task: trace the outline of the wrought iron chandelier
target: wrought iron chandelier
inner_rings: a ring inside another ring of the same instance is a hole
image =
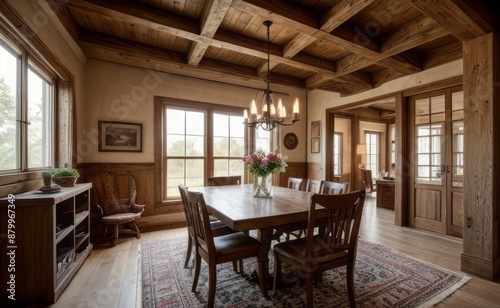
[[[263,24],[267,27],[267,42],[268,46],[267,59],[267,72],[266,89],[259,90],[256,95],[256,99],[261,90],[263,93],[260,115],[258,113],[255,99],[252,100],[250,108],[250,117],[247,110],[244,111],[244,123],[249,127],[254,127],[261,128],[266,131],[270,131],[279,126],[279,125],[286,126],[290,126],[299,120],[298,116],[299,112],[299,102],[296,98],[293,107],[293,117],[287,117],[286,109],[280,98],[276,107],[273,97],[273,91],[270,90],[270,27],[273,23],[267,19]]]

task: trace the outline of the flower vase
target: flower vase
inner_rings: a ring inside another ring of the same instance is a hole
[[[273,191],[272,180],[272,174],[269,174],[265,176],[258,176],[254,175],[253,196],[255,198],[272,198]]]

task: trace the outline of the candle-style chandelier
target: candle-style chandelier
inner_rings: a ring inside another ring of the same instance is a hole
[[[244,109],[244,123],[249,127],[259,127],[266,131],[270,131],[279,126],[279,125],[286,126],[292,125],[299,120],[298,116],[299,112],[299,102],[296,97],[293,107],[293,117],[287,117],[286,109],[280,98],[276,107],[273,97],[273,91],[270,90],[270,27],[273,23],[267,19],[263,24],[267,27],[267,41],[268,45],[267,60],[267,78],[266,82],[267,86],[266,89],[260,90],[257,93],[256,98],[260,91],[264,92],[263,93],[260,115],[258,113],[255,99],[252,100],[250,108],[250,116],[248,115],[248,111]]]

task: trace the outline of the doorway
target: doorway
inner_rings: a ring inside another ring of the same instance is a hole
[[[411,226],[458,237],[462,237],[464,216],[463,209],[463,147],[464,125],[463,94],[462,87],[456,87],[409,97],[409,152],[409,207],[409,222]]]

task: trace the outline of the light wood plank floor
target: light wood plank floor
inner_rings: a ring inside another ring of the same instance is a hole
[[[140,307],[140,290],[137,290],[138,274],[138,247],[140,243],[178,237],[187,237],[186,228],[143,233],[141,239],[127,238],[120,240],[115,247],[95,246],[89,257],[62,295],[56,304],[50,307]],[[462,251],[462,240],[416,229],[394,226],[394,211],[383,209],[377,209],[375,205],[375,193],[367,197],[363,217],[361,237],[366,240],[388,246],[419,259],[429,262],[450,270],[460,272],[460,255]],[[500,279],[494,282],[473,276],[469,282],[445,300],[439,307],[500,307]]]

